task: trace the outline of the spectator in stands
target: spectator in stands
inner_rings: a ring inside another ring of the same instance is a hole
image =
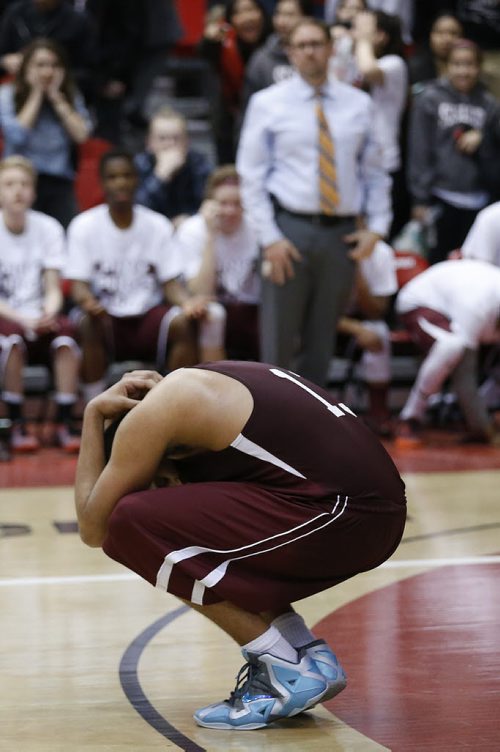
[[[498,151],[485,153],[484,133],[493,128],[497,128],[499,118],[497,101],[479,82],[481,66],[481,51],[472,41],[459,40],[452,46],[448,59],[446,76],[428,84],[413,100],[410,122],[408,163],[408,186],[414,203],[413,218],[425,222],[429,220],[429,212],[435,216],[436,243],[429,256],[431,264],[445,259],[449,252],[461,246],[478,212],[488,204],[490,196],[483,174],[483,162],[498,159]]]
[[[359,83],[359,73],[354,54],[354,42],[353,29],[356,15],[367,10],[366,0],[341,0],[336,7],[330,30],[333,43],[333,49],[330,64],[330,72],[341,81],[354,85]]]
[[[136,202],[167,216],[177,226],[182,220],[198,211],[203,198],[206,180],[212,168],[207,157],[202,153],[190,148],[186,120],[183,115],[169,107],[164,107],[154,114],[150,122],[145,151],[136,156],[135,161],[139,176],[139,186],[136,196]]]
[[[412,36],[412,29],[414,18],[414,0],[369,0],[363,3],[364,9],[375,10],[380,10],[388,14],[398,16],[403,32],[405,43],[411,42]],[[353,17],[349,18],[348,14],[351,8],[355,8],[359,5],[358,0],[325,0],[324,15],[325,20],[330,24],[342,23],[344,21],[353,21]]]
[[[222,347],[225,315],[222,308],[202,297],[190,297],[177,278],[182,274],[182,266],[172,241],[173,226],[165,217],[145,207],[133,204],[138,179],[133,157],[125,150],[113,150],[102,156],[100,172],[107,203],[85,211],[73,220],[68,229],[69,257],[65,276],[73,281],[72,295],[84,316],[80,320],[83,351],[82,378],[87,401],[104,389],[106,368],[110,360],[121,361],[135,359],[156,363],[157,371],[192,365],[200,360],[196,337],[198,321],[200,328],[201,360],[219,360],[224,354]]]
[[[238,175],[234,166],[226,165],[216,169],[208,180],[205,200],[199,213],[182,224],[175,235],[183,264],[185,278],[191,294],[208,296],[218,300],[226,309],[226,350],[231,358],[259,360],[258,310],[260,298],[260,281],[257,269],[259,253],[256,236],[242,208]]]
[[[22,62],[13,84],[5,84],[0,87],[0,124],[4,139],[4,157],[17,153],[27,157],[32,161],[38,173],[37,196],[34,208],[55,217],[66,227],[77,211],[74,187],[76,152],[77,145],[86,140],[90,131],[89,117],[81,96],[75,88],[62,48],[50,39],[37,39],[24,50]]]
[[[241,112],[245,68],[253,52],[263,44],[270,32],[270,21],[259,0],[228,0],[223,15],[214,16],[213,12],[208,14],[203,38],[200,47],[200,52],[213,66],[219,81],[219,91],[212,109],[213,128],[219,164],[232,163],[235,159],[237,135]]]
[[[483,54],[482,80],[496,97],[500,99],[500,51],[499,47],[500,31],[500,3],[493,0],[455,0],[456,13],[464,28],[464,35],[477,43]]]
[[[278,0],[275,7],[272,17],[274,33],[269,36],[264,45],[255,51],[251,57],[245,71],[245,78],[243,94],[243,104],[246,108],[249,97],[256,92],[271,85],[287,78],[293,73],[293,68],[289,60],[287,50],[287,41],[289,33],[302,17],[309,14],[310,9],[308,0]]]
[[[55,386],[57,437],[62,448],[69,452],[78,452],[80,439],[72,427],[72,410],[77,398],[80,352],[75,340],[75,328],[60,314],[63,302],[60,280],[60,275],[65,259],[64,229],[55,219],[30,208],[35,198],[35,171],[29,160],[19,156],[12,156],[0,162],[0,352],[1,376],[3,384],[2,398],[13,425],[11,441],[13,450],[20,452],[35,451],[39,446],[39,439],[27,432],[23,406],[23,368],[26,363],[44,364],[52,369]]]
[[[142,137],[147,126],[146,101],[154,79],[164,69],[169,51],[182,35],[182,30],[173,0],[86,0],[85,9],[91,19],[96,30],[96,44],[95,67],[93,74],[93,94],[96,116],[96,135],[115,144],[122,143],[131,125]]]
[[[378,241],[370,257],[360,260],[357,265],[356,281],[346,313],[339,321],[337,332],[342,335],[347,335],[361,353],[360,367],[362,380],[366,385],[368,397],[368,410],[364,419],[380,437],[388,437],[392,434],[391,417],[388,399],[391,376],[391,355],[390,332],[386,319],[388,315],[391,302],[398,289],[393,250],[386,242]]]
[[[401,125],[408,98],[408,76],[406,63],[403,57],[403,45],[399,17],[379,11],[370,12],[358,12],[354,20],[353,31],[355,44],[354,53],[359,75],[359,82],[370,94],[374,103],[375,125],[379,132],[383,151],[383,165],[392,178],[392,198],[393,220],[389,236],[393,237],[408,220],[410,207],[402,162],[400,145],[401,137]]]
[[[410,82],[413,86],[427,82],[445,75],[448,56],[452,46],[463,34],[462,24],[451,12],[443,12],[435,18],[432,24],[427,45],[410,56],[408,61]]]
[[[479,345],[500,341],[500,269],[481,261],[468,259],[442,262],[427,269],[406,284],[399,293],[396,303],[396,309],[414,341],[425,354],[425,358],[418,372],[415,383],[400,416],[401,420],[398,429],[398,442],[400,446],[414,446],[421,443],[420,428],[429,397],[439,391],[447,378],[451,376],[451,387],[456,394],[472,441],[487,442],[495,440],[495,432],[485,406],[478,393],[477,384],[477,363]]]
[[[80,90],[87,94],[90,88],[91,72],[94,63],[95,45],[95,37],[92,26],[85,13],[79,12],[64,0],[18,0],[9,4],[0,21],[0,64],[9,75],[17,75],[22,62],[24,48],[37,38],[49,38],[59,44],[64,50],[74,77]]]

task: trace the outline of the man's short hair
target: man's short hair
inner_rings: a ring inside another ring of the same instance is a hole
[[[239,175],[234,164],[227,164],[216,168],[209,176],[206,183],[204,195],[205,199],[212,199],[216,189],[222,185],[239,185],[240,181]]]
[[[163,105],[153,113],[150,119],[149,125],[149,129],[151,129],[151,125],[153,121],[161,119],[170,120],[176,120],[180,122],[185,130],[187,131],[187,120],[185,116],[180,112],[172,107],[168,105]]]
[[[99,176],[103,179],[108,162],[117,159],[123,159],[129,162],[136,173],[137,170],[132,153],[126,149],[122,148],[114,148],[104,153],[99,162]]]
[[[36,170],[32,162],[28,159],[20,155],[12,155],[0,161],[0,175],[6,170],[15,168],[20,169],[27,173],[30,177],[33,183],[36,184],[37,176]]]
[[[291,30],[288,36],[288,43],[290,43],[296,33],[298,29],[304,26],[310,26],[321,30],[327,42],[331,41],[330,29],[327,23],[324,21],[315,17],[305,16],[299,20]]]
[[[296,4],[300,11],[303,16],[309,16],[312,12],[312,4],[311,0],[292,0]],[[275,14],[279,4],[282,2],[290,1],[288,0],[277,0],[274,8],[273,15]]]

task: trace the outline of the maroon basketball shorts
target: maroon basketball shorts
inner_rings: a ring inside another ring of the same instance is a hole
[[[65,317],[60,315],[57,319],[58,331],[38,335],[33,333],[33,337],[27,337],[24,329],[17,324],[7,319],[0,317],[0,349],[6,357],[12,346],[16,341],[21,342],[26,352],[28,364],[44,365],[51,367],[54,349],[60,346],[69,346],[77,349],[77,328]]]
[[[434,337],[422,328],[421,322],[425,321],[445,331],[451,331],[451,321],[443,314],[427,307],[418,307],[400,315],[400,319],[408,331],[413,341],[424,353],[428,353],[435,341]]]
[[[127,360],[153,361],[160,369],[164,364],[166,355],[169,327],[173,318],[180,312],[179,308],[162,305],[156,305],[145,313],[138,316],[117,317],[109,315],[97,321],[102,327],[107,349],[112,360],[120,362]]]
[[[195,604],[206,605],[220,601],[229,601],[248,611],[259,612],[283,606],[328,588],[361,572],[376,567],[394,552],[402,536],[406,514],[405,497],[395,500],[357,500],[340,495],[328,501],[300,500],[256,485],[237,482],[207,482],[150,490],[129,494],[119,501],[112,514],[103,548],[106,554],[134,571],[153,585]]]

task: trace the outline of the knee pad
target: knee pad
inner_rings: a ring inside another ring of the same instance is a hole
[[[363,326],[375,332],[381,341],[382,347],[378,352],[364,350],[360,362],[360,374],[362,379],[367,383],[389,383],[391,376],[391,356],[390,333],[389,326],[383,321],[363,321]]]
[[[225,339],[226,317],[226,312],[223,306],[216,302],[210,302],[207,307],[207,312],[204,318],[200,321],[199,328],[199,344],[203,347],[223,347]]]

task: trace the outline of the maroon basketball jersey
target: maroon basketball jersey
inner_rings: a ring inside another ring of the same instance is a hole
[[[373,432],[343,403],[334,403],[329,393],[288,370],[261,363],[232,361],[222,361],[198,366],[202,369],[221,373],[237,380],[248,388],[254,400],[253,411],[241,433],[226,450],[215,452],[206,452],[176,462],[182,482],[223,481],[241,481],[255,483],[295,497],[300,503],[312,499],[330,499],[338,495],[360,500],[404,500],[404,485],[393,462]]]

